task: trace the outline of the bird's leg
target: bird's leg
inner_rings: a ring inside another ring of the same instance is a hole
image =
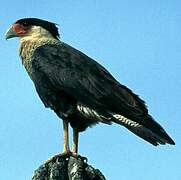
[[[80,158],[82,161],[86,161],[87,163],[87,158],[79,155],[78,152],[78,145],[79,133],[78,128],[73,128],[73,142],[71,155],[76,158]]]
[[[73,128],[73,139],[72,152],[73,154],[77,154],[78,152],[78,143],[79,133],[78,128]]]
[[[63,120],[63,126],[64,140],[63,149],[63,153],[61,154],[65,154],[70,152],[69,145],[69,137],[68,122],[65,120]]]
[[[63,131],[64,139],[63,148],[63,152],[54,156],[49,158],[45,163],[48,163],[56,160],[57,157],[67,157],[71,155],[72,153],[70,152],[69,143],[69,135],[68,126],[68,122],[65,120],[63,120]]]

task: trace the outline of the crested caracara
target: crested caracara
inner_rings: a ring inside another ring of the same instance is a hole
[[[156,146],[159,144],[175,144],[160,124],[156,122],[148,112],[148,110],[143,100],[141,99],[127,87],[119,83],[106,69],[97,62],[83,53],[60,40],[58,30],[55,23],[35,18],[25,18],[16,21],[6,33],[6,39],[14,37],[19,37],[20,41],[20,49],[19,53],[24,66],[30,77],[34,83],[37,92],[45,107],[51,108],[57,115],[57,116],[63,120],[64,138],[63,154],[69,154],[67,153],[77,154],[78,150],[78,136],[79,132],[84,131],[86,128],[98,123],[104,123],[108,124],[115,123],[122,125],[135,134],[150,143]],[[69,148],[68,137],[68,124],[70,124],[73,129],[73,146],[71,152]]]

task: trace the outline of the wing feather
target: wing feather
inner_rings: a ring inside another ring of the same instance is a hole
[[[143,101],[135,94],[131,90],[124,86],[119,83],[107,70],[95,61],[79,51],[63,43],[58,45],[44,45],[36,49],[34,53],[32,62],[32,66],[35,72],[40,72],[47,76],[49,80],[52,84],[55,89],[62,89],[83,103],[91,107],[96,108],[104,108],[124,113],[124,111],[129,111],[130,115],[140,114],[147,113],[147,109]]]
[[[41,73],[50,83],[52,88],[56,91],[64,91],[68,95],[72,97],[82,104],[94,110],[98,110],[102,111],[113,112],[120,114],[129,119],[138,123],[151,131],[164,139],[169,139],[167,142],[174,143],[169,137],[163,129],[148,113],[147,108],[143,100],[142,100],[135,94],[129,89],[125,86],[120,84],[105,68],[95,61],[86,55],[72,47],[62,42],[58,44],[52,45],[44,45],[36,49],[32,57],[32,67],[34,71],[34,77],[31,78],[35,81],[38,81],[36,74]],[[126,127],[139,136],[145,136],[140,133],[143,128],[139,128]]]

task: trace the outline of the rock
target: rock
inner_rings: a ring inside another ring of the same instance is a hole
[[[69,157],[62,157],[58,156],[54,158],[54,160],[47,163],[45,163],[42,165],[36,170],[35,170],[32,180],[106,180],[103,174],[97,169],[96,169],[88,164],[87,163],[86,158],[80,156],[76,158],[71,156]]]

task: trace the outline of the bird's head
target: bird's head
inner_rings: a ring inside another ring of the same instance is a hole
[[[58,27],[57,29],[56,24],[48,21],[43,20],[36,18],[24,18],[18,20],[7,30],[6,35],[6,39],[9,39],[15,37],[23,38],[26,37],[39,36],[37,37],[44,36],[50,36],[56,39],[59,39]]]

